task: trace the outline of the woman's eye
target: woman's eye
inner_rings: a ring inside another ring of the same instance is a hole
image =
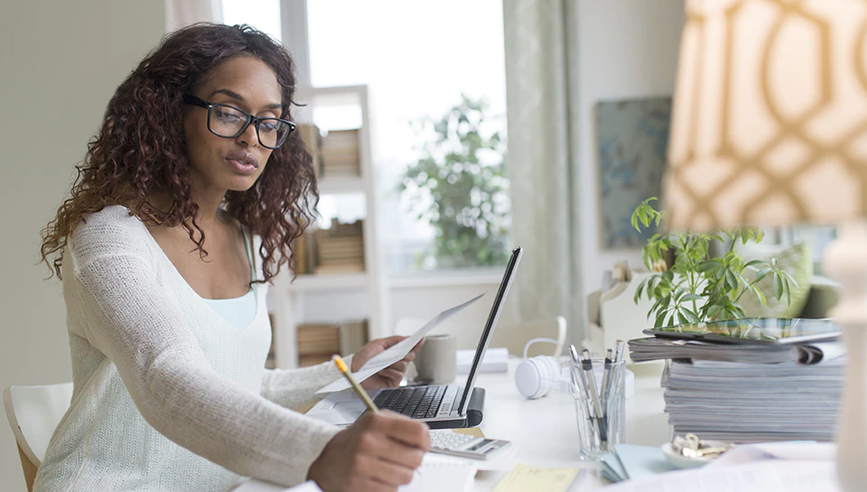
[[[243,119],[239,113],[233,111],[220,108],[215,108],[214,115],[221,121],[228,123],[235,123]]]
[[[277,122],[266,121],[262,121],[259,126],[259,131],[262,132],[272,132],[276,131],[277,127]]]

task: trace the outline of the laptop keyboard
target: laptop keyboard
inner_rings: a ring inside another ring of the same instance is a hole
[[[386,409],[409,417],[418,419],[435,417],[439,411],[447,386],[443,385],[408,387],[381,391],[376,397],[374,403],[379,409]]]

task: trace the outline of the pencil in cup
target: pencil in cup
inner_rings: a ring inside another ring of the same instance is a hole
[[[377,413],[378,409],[367,393],[352,377],[346,364],[339,355],[333,356],[333,361],[340,371],[349,382],[356,393],[361,398],[372,413]]]

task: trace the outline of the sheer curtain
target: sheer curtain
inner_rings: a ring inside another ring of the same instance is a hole
[[[222,5],[221,0],[165,0],[166,16],[166,32],[171,32],[179,28],[198,22],[222,22]]]
[[[520,320],[530,321],[563,315],[567,320],[572,343],[579,341],[583,330],[584,299],[582,294],[579,235],[577,145],[577,46],[575,2],[564,0],[503,0],[505,45],[508,129],[508,148],[507,163],[512,193],[512,227],[514,244],[522,246],[526,251],[513,288]]]

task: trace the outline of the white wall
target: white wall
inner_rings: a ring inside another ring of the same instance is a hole
[[[600,288],[603,270],[610,268],[617,261],[626,257],[633,266],[642,266],[640,251],[602,251],[599,219],[598,162],[593,107],[600,100],[666,95],[673,94],[681,30],[684,22],[684,0],[578,0],[579,71],[580,131],[581,226],[584,293],[588,294]]]
[[[65,310],[57,280],[44,281],[47,269],[36,265],[40,232],[68,192],[74,164],[83,158],[88,140],[100,124],[104,109],[115,88],[149,49],[157,43],[165,31],[165,13],[163,1],[140,2],[104,0],[31,0],[3,2],[0,8],[0,95],[0,140],[2,171],[0,182],[0,213],[3,229],[0,250],[0,307],[3,316],[0,347],[0,389],[13,384],[45,384],[71,380],[68,340],[65,328]],[[4,417],[0,427],[0,490],[7,492],[26,491],[15,442]]]

